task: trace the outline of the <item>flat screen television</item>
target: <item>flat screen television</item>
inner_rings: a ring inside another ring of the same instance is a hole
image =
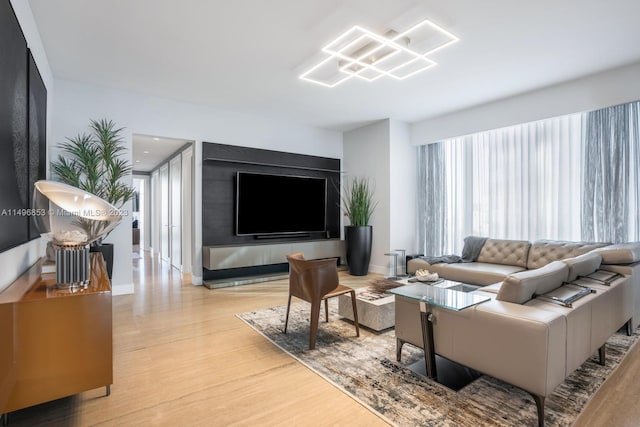
[[[326,178],[242,172],[237,172],[236,181],[236,236],[247,235],[299,234],[326,231],[326,217],[327,183]]]

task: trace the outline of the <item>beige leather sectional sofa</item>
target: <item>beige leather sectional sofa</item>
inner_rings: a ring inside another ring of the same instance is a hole
[[[482,286],[490,286],[484,289],[495,294],[501,283],[508,275],[527,270],[534,270],[544,266],[554,261],[572,258],[584,254],[592,252],[599,253],[603,258],[601,268],[605,270],[613,271],[630,276],[635,289],[634,296],[634,310],[632,325],[634,329],[640,325],[640,242],[610,245],[605,243],[593,243],[541,240],[534,242],[515,240],[488,239],[475,262],[447,264],[443,263],[431,264],[420,258],[409,260],[407,264],[407,272],[412,273],[419,269],[426,269],[432,272],[437,272],[441,278]]]
[[[533,396],[537,406],[539,425],[544,425],[544,399],[577,368],[594,354],[599,353],[601,363],[605,363],[605,344],[608,338],[626,324],[629,332],[637,325],[640,311],[638,302],[640,273],[640,244],[612,245],[541,241],[535,243],[490,239],[485,244],[476,263],[439,264],[430,265],[421,259],[409,260],[408,270],[425,269],[438,272],[441,277],[484,286],[475,292],[491,297],[490,301],[458,312],[432,307],[435,350],[439,355],[526,390]],[[538,297],[599,269],[608,269],[622,274],[609,285],[591,281],[589,285],[595,292],[574,301],[569,308]],[[396,299],[396,332],[399,348],[406,342],[423,348],[420,314],[413,302]]]

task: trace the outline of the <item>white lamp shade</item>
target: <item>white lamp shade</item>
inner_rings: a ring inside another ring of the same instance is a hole
[[[51,239],[54,244],[61,246],[73,246],[89,244],[104,237],[117,226],[122,218],[120,210],[108,202],[97,196],[72,186],[54,181],[37,181],[34,185],[34,217],[38,229],[43,236]]]

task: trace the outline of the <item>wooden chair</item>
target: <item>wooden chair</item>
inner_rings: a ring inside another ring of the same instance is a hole
[[[290,269],[289,280],[289,293],[284,330],[286,334],[292,295],[310,303],[311,307],[309,349],[315,348],[321,302],[325,300],[325,319],[328,323],[328,307],[327,302],[328,298],[350,293],[351,297],[356,336],[359,336],[359,330],[355,292],[352,288],[339,284],[336,259],[305,260],[302,253],[287,254]]]

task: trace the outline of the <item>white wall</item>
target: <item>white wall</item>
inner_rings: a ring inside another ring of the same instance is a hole
[[[47,89],[47,142],[51,145],[51,117],[54,95],[54,82],[52,74],[29,3],[25,1],[11,0],[12,5],[33,56]],[[40,257],[44,256],[45,246],[44,240],[40,238],[1,253],[0,255],[0,291],[6,288],[21,274],[37,261]]]
[[[416,162],[417,148],[410,143],[410,124],[391,119],[390,124],[390,199],[390,214],[389,235],[391,250],[400,249],[405,249],[407,254],[416,253],[417,248],[416,217],[417,202],[416,197],[417,186],[416,173]],[[399,260],[400,264],[405,260]]]
[[[353,177],[367,177],[371,179],[375,189],[375,199],[377,203],[377,207],[370,222],[373,228],[372,253],[369,271],[387,275],[389,258],[383,255],[390,250],[391,243],[389,238],[390,222],[390,160],[389,145],[390,121],[386,119],[375,123],[344,133],[343,150],[343,179],[348,180]]]
[[[228,111],[80,83],[61,80],[55,80],[56,94],[51,141],[60,142],[66,137],[85,130],[90,119],[110,118],[125,129],[125,144],[130,150],[132,133],[159,135],[195,141],[195,171],[194,192],[196,206],[201,206],[201,169],[202,165],[201,146],[203,141],[260,148],[337,158],[342,158],[342,133],[335,131],[325,130],[258,116]],[[126,220],[108,237],[116,244],[114,265],[113,290],[120,293],[132,291],[131,246],[130,224]],[[202,271],[201,236],[202,211],[196,207],[194,221],[195,238],[193,242],[193,282],[200,285],[202,278],[196,274]]]
[[[482,131],[569,114],[593,110],[640,99],[640,62],[630,65],[618,68],[493,102],[445,115],[416,122],[411,125],[411,140],[414,145],[430,143],[449,138],[466,135]]]
[[[416,220],[416,164],[415,159],[416,147],[411,144],[409,124],[395,120],[387,119],[344,133],[343,164],[344,180],[356,176],[370,177],[375,184],[375,198],[378,203],[372,218],[373,234],[372,254],[369,271],[388,275],[393,258],[383,255],[396,249],[405,249],[407,254],[415,252],[417,243],[415,230]]]

